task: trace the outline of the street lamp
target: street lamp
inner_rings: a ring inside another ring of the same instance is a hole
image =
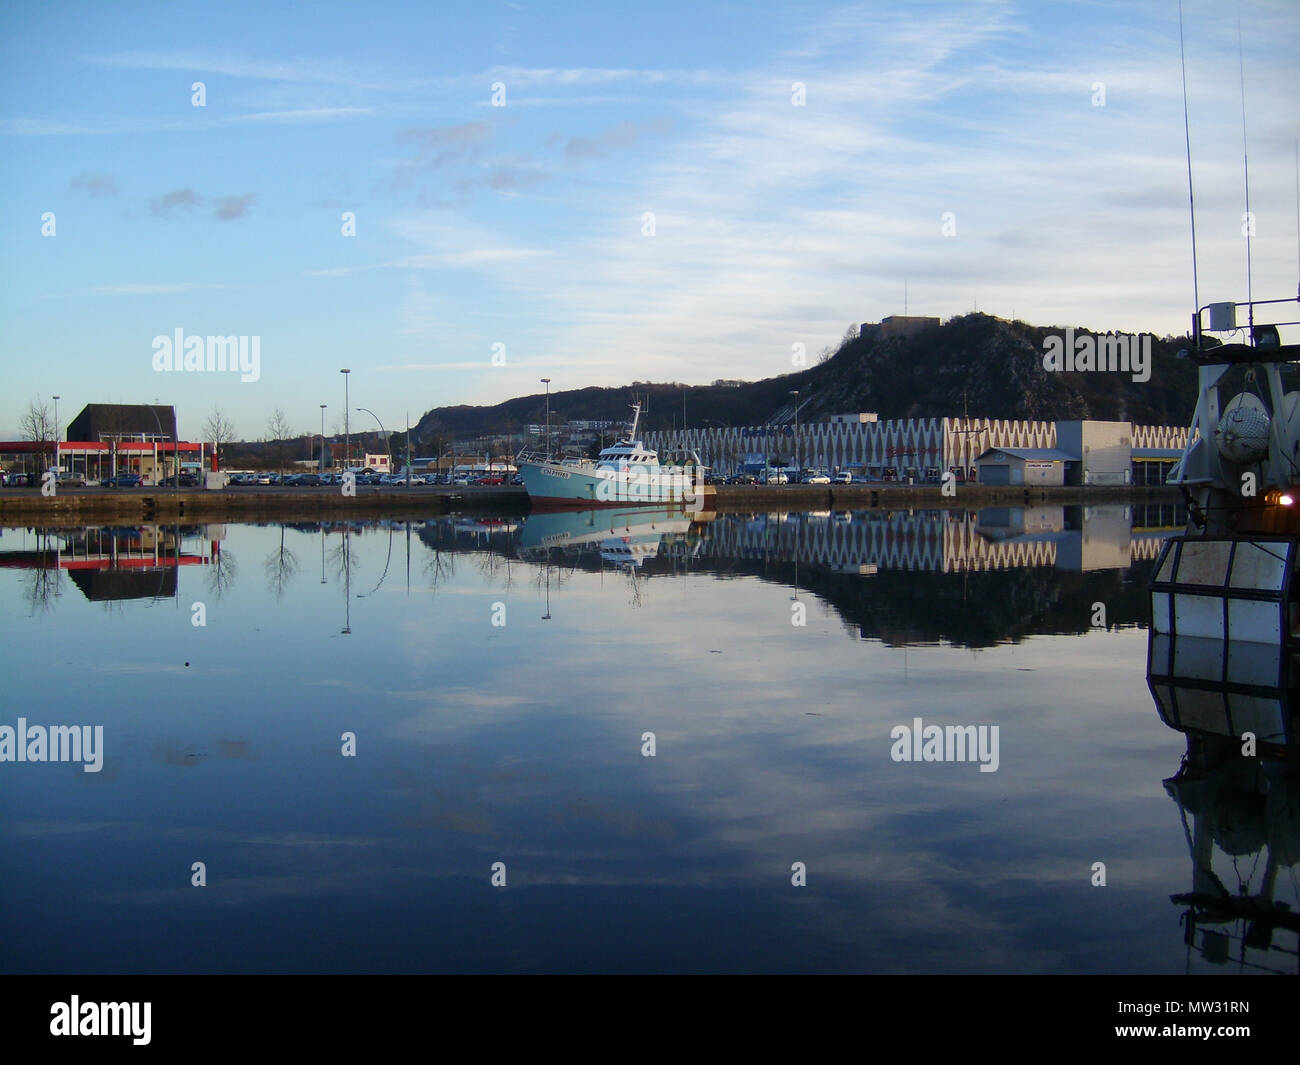
[[[350,458],[350,439],[349,404],[348,382],[349,382],[350,369],[345,368],[338,371],[345,376],[345,450],[343,466],[343,472],[346,473],[349,467],[348,465]]]
[[[790,393],[794,400],[794,427],[795,431],[794,442],[795,464],[800,470],[802,469],[799,458],[799,424],[798,422],[800,390],[792,390]]]
[[[552,379],[548,377],[539,380],[546,385],[546,454],[548,461],[551,455],[550,440],[549,417],[549,385]]]
[[[388,446],[390,462],[388,473],[392,475],[392,458],[391,443],[388,439],[388,435],[377,415],[372,411],[366,408],[357,407],[359,411],[371,414],[379,425],[382,436],[383,435]],[[408,484],[409,482],[409,472],[408,474]]]
[[[58,402],[61,397],[57,395],[53,395],[54,407],[54,420],[53,443],[54,461],[55,477],[57,481],[59,463],[58,458]]]
[[[325,468],[324,463],[325,441],[324,430],[324,423],[326,404],[320,404],[321,416],[321,434],[320,457],[318,469],[318,473],[323,473]]]

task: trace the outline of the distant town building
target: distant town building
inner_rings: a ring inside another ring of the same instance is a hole
[[[878,414],[874,412],[860,412],[862,413],[840,414],[832,415],[829,420],[830,424],[865,424],[878,422],[879,418]]]
[[[882,337],[908,337],[913,336],[927,329],[939,326],[941,321],[939,317],[903,316],[894,315],[883,318],[880,324],[880,333]]]

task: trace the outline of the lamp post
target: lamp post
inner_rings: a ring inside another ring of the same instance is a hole
[[[392,458],[391,443],[388,439],[388,435],[377,415],[372,411],[366,408],[357,407],[359,411],[371,414],[379,425],[382,436],[383,435],[388,446],[390,462],[389,473],[391,475]],[[408,474],[408,486],[409,484],[409,472]]]
[[[798,419],[800,390],[792,390],[790,393],[794,400],[794,428],[795,432],[794,441],[794,449],[795,465],[800,472],[802,469],[799,458],[799,424]]]
[[[350,443],[349,400],[348,386],[350,369],[345,368],[338,371],[345,376],[345,451],[343,465],[343,472],[346,473],[349,467],[348,465],[350,458]]]
[[[54,416],[53,445],[55,478],[57,484],[58,470],[59,465],[58,456],[58,402],[61,397],[57,395],[53,395],[54,407]]]
[[[324,425],[325,412],[327,404],[320,404],[321,416],[321,434],[320,457],[318,467],[318,473],[323,473],[325,468],[324,459],[325,446]]]
[[[546,385],[546,420],[545,424],[546,432],[546,456],[548,460],[551,456],[549,420],[549,385],[552,380],[548,377],[539,380]]]

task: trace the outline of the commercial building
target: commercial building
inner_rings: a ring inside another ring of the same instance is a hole
[[[53,455],[53,465],[64,472],[82,475],[88,480],[100,480],[121,473],[136,473],[148,483],[155,483],[181,469],[200,470],[205,464],[208,450],[203,443],[179,441],[174,407],[161,405],[93,404],[88,404],[68,423],[65,438],[59,441],[0,441],[0,454],[12,457],[11,466],[21,469],[30,464],[32,473],[39,473],[48,466]]]
[[[990,448],[976,459],[979,483],[996,486],[1063,486],[1066,482],[1066,467],[1073,464],[1074,458],[1070,453],[1054,448]]]
[[[705,465],[726,476],[757,460],[775,466],[846,470],[873,478],[922,481],[938,481],[945,471],[955,471],[963,481],[977,477],[976,459],[992,449],[1059,451],[1063,484],[1114,484],[1145,483],[1178,457],[1187,440],[1187,427],[1134,425],[1128,422],[1076,421],[1059,422],[957,418],[881,420],[870,414],[847,414],[822,422],[785,423],[743,427],[708,427],[645,433],[645,443],[660,450],[681,446],[696,449]]]

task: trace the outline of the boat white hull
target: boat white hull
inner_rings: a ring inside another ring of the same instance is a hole
[[[706,493],[712,495],[712,487],[704,485],[702,475],[687,467],[638,467],[625,471],[550,462],[519,461],[518,470],[531,501],[536,505],[597,507],[677,504],[689,510],[703,509]]]

